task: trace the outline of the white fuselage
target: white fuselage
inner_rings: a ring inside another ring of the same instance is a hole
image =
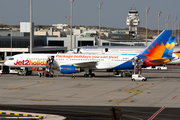
[[[139,54],[147,47],[143,46],[120,46],[122,47],[116,46],[85,46],[81,47],[73,48],[72,51],[67,52],[69,53],[73,53],[88,54],[96,54],[100,53],[109,54],[114,54],[112,53],[120,54],[124,53],[124,54],[128,53],[132,53]],[[173,60],[168,63],[170,64],[178,64],[180,63],[180,59],[178,55],[177,57],[177,55],[173,53],[172,56],[173,57],[175,58]],[[180,46],[176,46],[174,49],[174,51],[178,51],[180,50]]]
[[[40,67],[45,68],[46,66],[46,61],[48,57],[53,56],[54,56],[54,60],[53,65],[54,68],[58,68],[62,65],[72,65],[78,67],[85,68],[87,67],[91,69],[109,69],[117,66],[130,60],[138,54],[93,54],[95,55],[89,54],[20,54],[12,57],[4,63],[5,65],[13,67]]]

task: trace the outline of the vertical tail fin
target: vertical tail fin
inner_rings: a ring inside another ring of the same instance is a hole
[[[171,35],[172,31],[173,30],[164,30],[151,44],[147,47],[146,48],[142,53],[137,56],[140,57],[143,59],[147,58],[147,59],[151,60],[149,59],[158,59],[162,58],[166,47],[166,45]]]
[[[164,64],[168,62],[170,62],[170,61],[172,58],[173,49],[175,44],[172,44],[175,42],[176,38],[177,37],[172,37],[169,42],[168,44],[168,41],[171,35],[172,31],[173,30],[164,30],[148,47],[140,54],[136,57],[140,57],[144,62],[144,66],[152,66],[157,65]]]

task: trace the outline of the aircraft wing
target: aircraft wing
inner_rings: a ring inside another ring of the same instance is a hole
[[[87,62],[80,62],[74,63],[71,65],[78,67],[96,67],[98,61],[89,61]]]
[[[156,59],[148,61],[152,63],[163,62],[167,60],[171,60],[170,61],[176,57],[170,57],[168,58]]]

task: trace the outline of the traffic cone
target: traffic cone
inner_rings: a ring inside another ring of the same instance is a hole
[[[58,74],[57,77],[58,79]]]
[[[93,79],[96,79],[94,77],[93,75]]]
[[[1,72],[0,75],[1,77]]]
[[[164,80],[164,75],[162,79]]]

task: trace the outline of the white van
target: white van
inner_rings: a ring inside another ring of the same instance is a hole
[[[147,78],[142,76],[143,75],[137,74],[133,74],[131,80],[134,81],[147,81]]]

